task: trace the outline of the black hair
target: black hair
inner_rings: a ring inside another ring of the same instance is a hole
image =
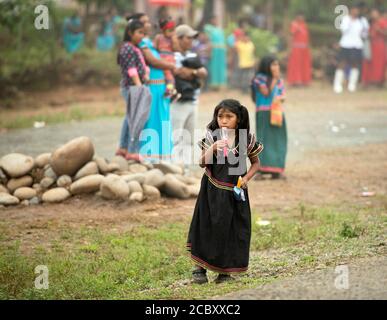
[[[135,31],[144,27],[144,24],[140,21],[136,19],[130,19],[127,24],[125,28],[123,39],[123,42],[129,42],[131,41],[131,37],[130,34],[133,34]],[[117,64],[120,64],[119,53],[121,48],[120,46],[117,56]]]
[[[126,17],[126,19],[128,22],[133,19],[134,20],[139,20],[144,16],[146,16],[146,13],[142,13],[142,12],[140,13],[136,13],[132,15]]]
[[[263,74],[267,76],[267,85],[269,89],[273,78],[273,76],[271,70],[271,66],[273,62],[278,61],[278,59],[274,56],[265,56],[261,60],[257,70],[257,73],[259,73]]]
[[[160,18],[159,21],[159,26],[161,30],[168,22],[172,21],[172,18],[170,17],[166,18]]]
[[[238,122],[236,130],[241,129],[247,130],[247,137],[250,137],[250,127],[249,114],[247,108],[238,101],[234,99],[225,99],[218,104],[215,108],[212,121],[207,125],[207,129],[213,132],[219,129],[218,120],[218,115],[220,110],[223,109],[229,111],[233,113],[237,116],[237,122]],[[239,135],[236,131],[236,145],[239,141]]]
[[[135,31],[144,27],[144,24],[140,21],[136,19],[132,19],[130,20],[129,20],[125,28],[125,30],[123,40],[125,42],[131,41],[131,37],[130,34],[133,34]]]

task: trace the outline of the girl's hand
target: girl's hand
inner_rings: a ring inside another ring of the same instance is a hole
[[[248,183],[248,181],[246,177],[242,177],[242,179],[241,188],[246,189],[247,189]]]
[[[212,147],[214,152],[216,151],[221,152],[223,152],[223,150],[226,146],[227,148],[227,141],[225,140],[219,140],[215,142]]]

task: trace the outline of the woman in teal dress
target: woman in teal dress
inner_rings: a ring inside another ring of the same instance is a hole
[[[112,49],[115,45],[116,37],[115,39],[114,28],[115,23],[112,16],[109,14],[107,15],[106,15],[101,23],[101,28],[98,36],[96,42],[97,49],[100,51],[108,51]]]
[[[82,46],[84,42],[84,34],[81,30],[81,19],[75,13],[72,17],[65,18],[63,26],[63,41],[66,51],[70,53],[74,53],[78,51]]]
[[[174,64],[161,60],[160,55],[153,45],[152,41],[149,37],[145,37],[139,45],[144,55],[146,63],[150,66],[150,75],[149,86],[152,97],[151,109],[149,118],[144,128],[142,136],[140,136],[140,155],[145,161],[152,162],[157,162],[161,160],[171,160],[173,144],[172,139],[172,129],[170,115],[170,98],[165,97],[166,86],[163,68],[172,70],[175,68]],[[148,35],[151,30],[151,24],[147,15],[140,13],[129,18],[139,19],[144,25],[145,31]]]
[[[204,27],[204,31],[208,36],[210,40],[212,49],[211,52],[211,58],[208,65],[209,69],[209,86],[214,88],[218,88],[227,85],[227,74],[226,49],[225,38],[223,30],[219,27],[217,27],[217,21],[216,17],[212,17],[210,24],[206,24]]]
[[[252,83],[252,97],[256,105],[256,133],[257,139],[265,145],[265,148],[259,157],[261,165],[259,171],[262,174],[271,174],[273,179],[281,179],[285,178],[284,174],[287,149],[287,132],[285,116],[282,109],[279,114],[282,115],[282,125],[275,125],[271,124],[271,112],[274,105],[279,106],[283,101],[285,97],[284,87],[284,83],[280,76],[280,68],[278,60],[273,57],[264,57],[261,62],[257,73]]]

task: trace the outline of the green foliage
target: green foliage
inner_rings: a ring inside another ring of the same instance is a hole
[[[266,55],[271,54],[275,54],[278,50],[279,40],[277,36],[271,32],[266,30],[258,29],[259,28],[250,27],[247,32],[255,46],[255,53],[257,58],[261,58]],[[230,23],[225,30],[226,36],[229,36],[237,27],[237,23]]]
[[[249,28],[248,32],[255,46],[256,50],[256,56],[260,58],[264,56],[269,54],[273,54],[277,53],[278,49],[279,41],[278,37],[269,31],[256,28]]]
[[[342,236],[344,238],[356,238],[360,236],[360,228],[357,226],[353,227],[349,224],[346,222],[345,221],[342,225],[342,229],[340,231],[340,236]]]

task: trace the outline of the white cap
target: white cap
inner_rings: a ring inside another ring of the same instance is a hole
[[[197,36],[199,32],[195,30],[188,25],[186,24],[181,25],[177,26],[175,30],[177,37],[181,37],[185,36],[190,37],[195,37]]]

